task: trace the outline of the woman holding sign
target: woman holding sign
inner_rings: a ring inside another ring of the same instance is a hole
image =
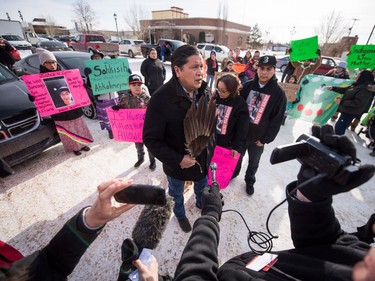
[[[81,155],[81,151],[89,151],[90,149],[87,145],[93,142],[93,138],[85,122],[81,116],[84,114],[81,108],[77,108],[72,110],[52,115],[51,116],[54,121],[62,143],[64,147],[65,151],[73,151],[76,156]],[[40,62],[40,73],[54,72],[60,70],[55,57],[52,52],[42,49],[37,48],[36,52],[38,55]],[[67,96],[65,93],[64,99],[66,100],[65,96]]]
[[[248,130],[248,118],[249,114],[245,100],[239,96],[240,81],[238,77],[232,74],[225,74],[218,79],[216,86],[216,100],[218,115],[218,122],[216,128],[216,145],[233,150],[232,151],[232,157],[235,158],[239,156],[239,152],[242,156],[245,151],[245,146]],[[239,161],[232,176],[233,179],[239,174],[241,167],[241,161]]]

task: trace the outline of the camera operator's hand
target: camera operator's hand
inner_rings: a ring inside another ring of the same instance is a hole
[[[354,188],[366,182],[374,175],[375,167],[374,165],[365,164],[359,166],[349,165],[342,168],[333,178],[329,179],[325,177],[316,180],[299,189],[300,193],[311,201],[321,201],[333,195],[349,191]],[[319,138],[323,144],[341,154],[347,155],[351,157],[354,164],[356,161],[356,150],[353,143],[345,136],[334,135],[334,131],[332,125],[325,125],[321,127],[317,126],[313,126],[312,130],[313,136]],[[298,185],[318,175],[316,170],[305,164],[303,164],[298,174]]]
[[[151,256],[151,260],[150,264],[145,265],[138,259],[133,262],[134,266],[136,266],[139,271],[140,275],[142,281],[157,281],[158,279],[158,264],[156,259],[152,254]]]
[[[221,218],[223,202],[222,201],[222,196],[220,192],[218,184],[213,183],[211,186],[207,187],[203,190],[202,197],[202,210],[201,214],[204,215],[209,215],[214,217],[219,222]]]

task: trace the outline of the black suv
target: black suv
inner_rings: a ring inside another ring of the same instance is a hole
[[[60,140],[53,121],[49,118],[41,118],[38,113],[34,104],[29,99],[26,87],[22,81],[5,67],[0,63],[0,177],[4,177],[13,173],[12,166],[20,163],[42,152],[46,149],[58,143]]]

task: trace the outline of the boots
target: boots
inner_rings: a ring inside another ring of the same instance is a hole
[[[356,127],[357,127],[360,121],[359,119],[355,118],[350,125],[350,130],[354,132]]]
[[[134,165],[135,168],[138,168],[144,161],[144,157],[140,157],[139,159],[138,157],[138,160]]]
[[[108,130],[109,139],[113,139],[114,138],[112,130]]]

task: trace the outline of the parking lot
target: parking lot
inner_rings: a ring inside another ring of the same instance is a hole
[[[133,166],[137,159],[136,151],[133,143],[118,142],[109,139],[106,131],[101,131],[98,121],[85,118],[95,140],[89,152],[85,152],[80,156],[76,156],[72,153],[65,153],[62,144],[58,144],[29,161],[15,167],[15,174],[0,180],[0,226],[0,238],[27,255],[44,246],[67,220],[83,207],[91,204],[96,196],[96,188],[101,182],[118,177],[133,178],[134,182],[161,185],[166,188],[166,179],[158,160],[156,171],[149,171],[148,160],[137,170]],[[234,209],[241,212],[252,231],[266,232],[266,218],[271,209],[285,198],[285,186],[296,178],[300,164],[295,160],[272,166],[269,161],[272,150],[278,145],[292,143],[301,133],[309,133],[310,123],[297,120],[287,120],[275,141],[266,146],[257,175],[254,195],[250,197],[246,195],[243,178],[245,170],[222,191],[225,203],[224,209]],[[116,220],[108,224],[97,240],[90,247],[68,280],[116,280],[121,261],[120,247],[123,240],[129,238],[142,206],[137,206]],[[360,188],[346,194],[336,196],[334,200],[337,215],[346,231],[355,231],[355,227],[365,223],[374,210],[375,194],[373,190],[375,180],[374,178]],[[220,264],[232,257],[249,250],[247,239],[248,231],[240,217],[231,211],[223,214],[220,224],[221,230],[219,252],[219,260]],[[189,236],[179,228],[176,218],[172,216],[160,244],[154,252],[159,264],[160,273],[172,275]],[[286,203],[273,213],[270,220],[270,231],[280,237],[274,241],[274,250],[286,249],[293,246],[289,237],[289,226]],[[362,163],[374,163],[374,158],[368,155],[370,151],[366,146],[366,140],[351,132],[346,133],[354,142]],[[192,223],[200,214],[200,210],[196,208],[192,188],[185,195],[187,216]],[[129,60],[132,71],[138,73],[143,57],[137,57]],[[169,80],[171,76],[170,65],[166,64]],[[245,155],[244,164],[248,160]]]

